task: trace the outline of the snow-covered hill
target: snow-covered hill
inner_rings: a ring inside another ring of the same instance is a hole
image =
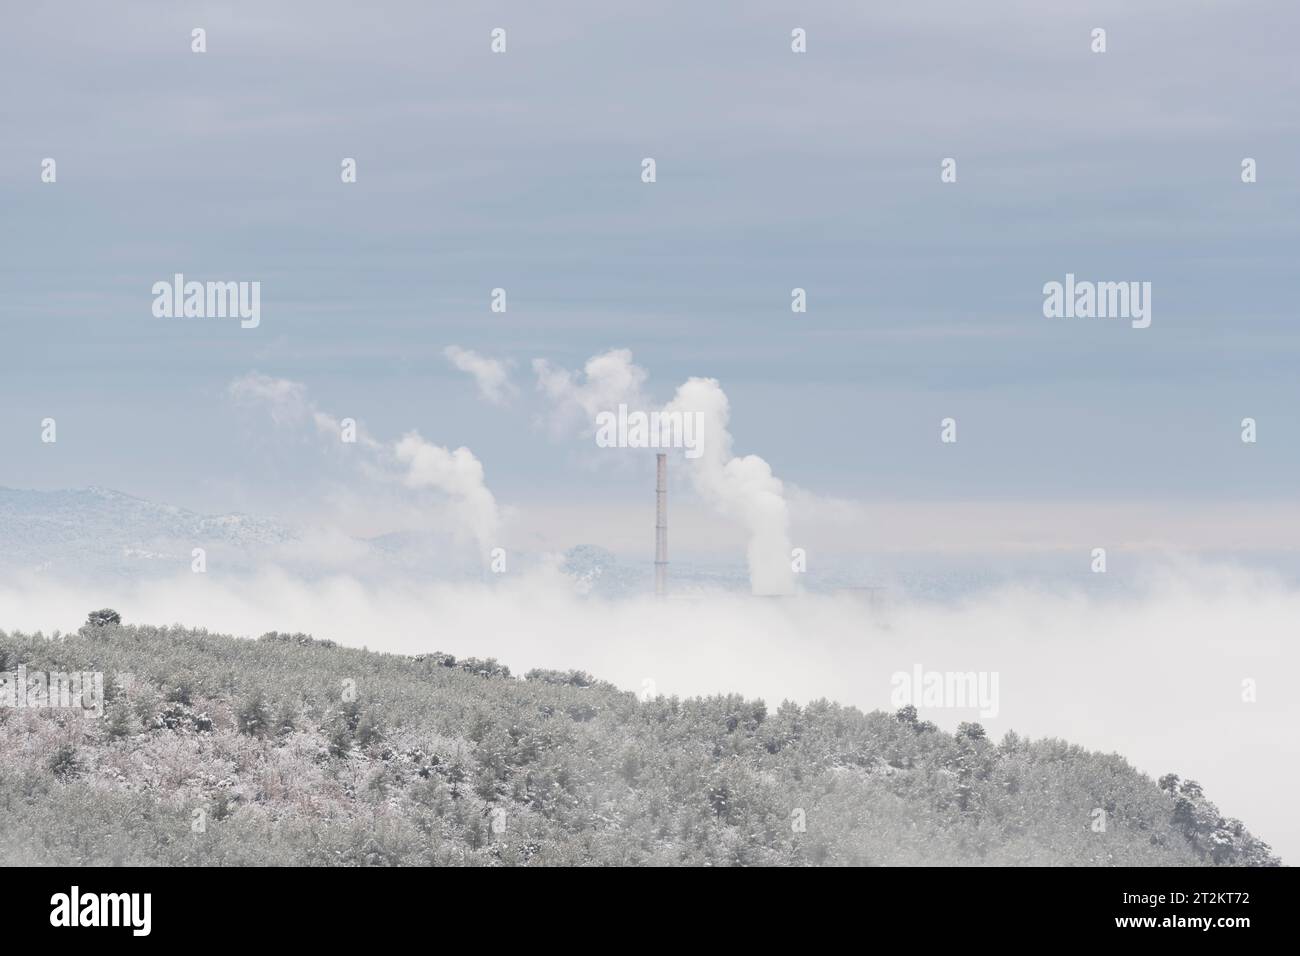
[[[175,506],[156,503],[108,489],[93,487],[85,489],[42,491],[0,488],[0,566],[9,571],[27,571],[61,576],[163,574],[189,569],[194,547],[250,566],[270,550],[293,540],[293,532],[271,520],[240,514],[204,515]]]

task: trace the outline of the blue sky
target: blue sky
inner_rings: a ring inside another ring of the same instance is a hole
[[[818,494],[856,500],[1110,502],[1257,502],[1294,496],[1297,456],[1297,136],[1293,6],[1274,4],[1101,3],[1066,12],[1037,3],[926,3],[885,11],[848,3],[659,4],[616,16],[603,4],[483,3],[461,11],[388,3],[381,18],[339,2],[222,6],[143,3],[48,5],[9,13],[0,53],[7,74],[0,173],[4,340],[0,403],[5,485],[47,488],[100,484],[209,511],[301,509],[323,467],[312,447],[262,432],[224,398],[229,381],[252,370],[305,383],[319,404],[393,439],[413,427],[438,444],[471,446],[501,501],[525,506],[642,496],[645,488],[583,465],[584,451],[541,430],[528,362],[539,355],[570,369],[609,347],[630,347],[660,401],[690,374],[717,377],[731,399],[737,452],[762,454],[781,478]],[[191,277],[261,281],[262,325],[153,319],[149,286],[180,271]],[[1043,318],[1041,286],[1064,276],[1153,283],[1153,326],[1135,331],[1125,321]],[[507,410],[486,405],[440,354],[451,343],[515,363],[521,397]],[[959,420],[958,446],[939,445],[938,420]],[[497,285],[509,290],[509,313],[491,314],[487,296]],[[39,419],[59,420],[58,446],[39,443]],[[1257,446],[1238,441],[1245,415],[1261,422]],[[508,53],[489,53],[489,30],[507,28]],[[208,29],[208,53],[189,52],[191,27]],[[808,289],[809,313],[789,312],[793,286]],[[358,183],[339,183],[342,157],[358,159]],[[1242,157],[1259,161],[1259,183],[1239,182]],[[957,158],[958,183],[939,183],[939,161]],[[808,54],[790,53],[792,27],[808,30]],[[639,182],[643,156],[657,158],[658,183]],[[1094,26],[1108,29],[1108,53],[1089,52]],[[38,181],[43,157],[58,160],[58,183]]]

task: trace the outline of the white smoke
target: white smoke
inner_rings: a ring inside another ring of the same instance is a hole
[[[433,489],[449,497],[453,516],[475,539],[480,558],[485,558],[496,539],[500,525],[500,515],[495,497],[486,485],[483,466],[469,449],[462,446],[453,451],[428,441],[412,430],[395,443],[377,441],[356,424],[357,445],[367,451],[369,457],[360,464],[369,475],[387,481],[397,481],[412,489]],[[231,383],[227,391],[237,401],[265,406],[278,427],[298,427],[310,425],[322,439],[339,442],[343,425],[341,420],[321,410],[309,399],[304,384],[251,372]]]
[[[338,437],[341,431],[341,421],[323,412],[309,399],[304,385],[287,379],[278,379],[255,372],[251,372],[229,383],[228,393],[235,401],[246,404],[258,404],[266,407],[274,424],[279,427],[292,427],[310,424],[321,434]]]
[[[728,428],[730,415],[729,401],[716,379],[692,378],[678,388],[676,395],[666,408],[668,412],[694,413],[702,416],[702,454],[688,464],[687,472],[697,493],[724,515],[742,523],[749,533],[747,560],[753,593],[764,595],[791,594],[795,589],[791,562],[790,517],[783,484],[765,460],[755,455],[732,456],[733,440]]]
[[[647,408],[642,389],[648,376],[646,371],[633,363],[631,350],[615,349],[592,357],[585,363],[581,381],[566,369],[554,367],[544,359],[534,359],[532,364],[539,389],[553,404],[552,427],[557,433],[564,433],[577,421],[585,434],[589,435],[598,412],[615,409],[621,402],[637,408]]]
[[[754,594],[781,595],[795,592],[789,531],[789,513],[783,485],[765,460],[755,455],[733,456],[729,401],[716,379],[692,378],[682,385],[664,411],[700,414],[702,421],[702,455],[684,460],[693,488],[707,503],[724,516],[741,524],[748,533],[747,557],[751,587]],[[533,361],[539,388],[554,404],[556,413],[551,422],[559,428],[578,417],[589,430],[598,412],[614,410],[619,404],[648,411],[649,405],[642,393],[648,372],[633,363],[631,350],[617,349],[594,356],[585,363],[582,378],[539,359]]]
[[[468,448],[462,446],[453,451],[426,441],[413,430],[397,442],[394,449],[397,460],[408,466],[404,480],[408,487],[437,489],[449,495],[458,506],[458,512],[466,522],[477,543],[480,555],[485,558],[496,540],[500,522],[496,500],[486,485],[483,466]]]

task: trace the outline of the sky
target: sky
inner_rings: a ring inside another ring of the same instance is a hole
[[[244,512],[365,537],[472,511],[472,541],[543,553],[586,542],[650,561],[654,462],[648,451],[597,449],[574,396],[667,405],[691,379],[716,379],[731,459],[669,467],[672,554],[715,553],[739,562],[772,521],[819,566],[834,560],[877,582],[918,561],[1004,571],[1014,585],[954,607],[905,604],[887,627],[854,605],[809,595],[776,614],[734,596],[674,604],[659,627],[652,607],[572,603],[542,570],[499,591],[426,591],[406,580],[368,591],[345,572],[316,585],[269,571],[248,582],[210,576],[73,597],[53,582],[5,582],[0,627],[76,627],[68,607],[121,605],[131,619],[255,634],[274,626],[402,652],[432,649],[499,657],[513,666],[577,666],[634,689],[650,674],[664,693],[740,692],[886,707],[890,671],[915,666],[1001,671],[1006,705],[990,725],[1122,751],[1147,773],[1182,772],[1292,859],[1300,844],[1288,793],[1295,704],[1277,676],[1293,669],[1300,469],[1300,224],[1300,71],[1293,52],[1300,8],[1284,2],[1133,2],[693,3],[244,3],[84,2],[15,5],[0,36],[0,486],[48,490],[99,486],[208,513]],[[152,286],[180,272],[190,279],[260,282],[261,322],[155,317]],[[1083,280],[1151,283],[1151,320],[1045,317],[1043,286],[1071,273]],[[1121,599],[1035,591],[1036,568],[1075,568],[1081,585],[1095,547],[1106,546]],[[637,388],[599,392],[583,367],[612,353]],[[350,417],[363,437],[350,449],[327,437]],[[1238,684],[1260,679],[1259,706],[1243,706]],[[567,387],[539,389],[538,361]],[[791,312],[791,289],[806,289],[807,312]],[[955,419],[958,441],[940,442],[942,419]],[[791,52],[792,29],[806,30],[807,53]],[[193,28],[206,29],[206,53],[191,52]],[[1240,440],[1244,417],[1256,419],[1257,442]],[[356,159],[356,183],[341,181],[343,159]],[[44,418],[57,421],[57,442],[41,441]],[[1107,52],[1093,53],[1093,29],[1106,29]],[[940,181],[944,159],[956,159],[956,182]],[[491,52],[493,29],[506,30],[506,52]]]
[[[616,15],[603,3],[385,4],[379,17],[342,3],[219,4],[131,2],[30,5],[9,14],[0,49],[6,72],[0,182],[4,346],[0,384],[1,484],[42,489],[98,484],[208,512],[331,514],[329,472],[312,443],[289,441],[229,401],[229,383],[252,372],[302,383],[320,405],[393,442],[412,429],[439,445],[471,447],[498,499],[543,526],[557,514],[645,501],[647,471],[593,462],[591,443],[538,425],[548,412],[530,368],[537,357],[569,370],[612,348],[630,349],[658,403],[690,376],[716,377],[730,399],[736,454],[761,454],[781,480],[820,499],[905,509],[1050,514],[1051,546],[1075,547],[1069,528],[1119,511],[1166,515],[1151,534],[1159,545],[1185,540],[1189,521],[1214,542],[1233,537],[1235,510],[1289,513],[1300,459],[1296,328],[1298,161],[1294,7],[1283,3],[1095,3],[1069,11],[1035,2],[910,4],[889,10],[849,3],[660,3]],[[154,318],[151,287],[174,275],[262,282],[261,324]],[[1043,317],[1043,284],[1070,273],[1095,280],[1152,282],[1152,323]],[[451,345],[512,365],[512,400],[488,403],[443,353]],[[939,443],[940,419],[958,421],[958,443]],[[58,444],[40,443],[40,420],[57,419]],[[1258,443],[1240,442],[1244,416],[1258,420]],[[790,312],[793,287],[807,289],[808,312]],[[791,29],[807,30],[807,54],[791,53]],[[940,160],[957,159],[957,182],[940,182]],[[490,52],[492,28],[507,29],[507,52]],[[340,182],[342,158],[357,159],[357,182]],[[1242,158],[1257,160],[1258,182],[1241,183]],[[207,30],[207,53],[190,52],[193,27]],[[1107,29],[1107,52],[1091,52],[1091,30]],[[642,158],[657,160],[657,182],[641,182]],[[508,292],[507,313],[488,309],[496,287]],[[43,158],[57,160],[57,182],[41,182]],[[906,547],[903,531],[879,545]]]

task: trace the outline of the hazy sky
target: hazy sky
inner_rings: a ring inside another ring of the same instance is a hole
[[[716,377],[729,396],[736,453],[761,455],[788,487],[796,544],[837,543],[846,550],[1077,549],[1082,575],[1089,547],[1286,551],[1300,536],[1300,328],[1300,126],[1296,4],[1159,0],[860,3],[693,2],[237,3],[89,1],[10,5],[0,37],[0,486],[49,489],[99,485],[204,511],[321,517],[368,534],[402,527],[401,487],[378,498],[342,454],[231,399],[230,384],[253,373],[300,383],[323,414],[356,419],[383,444],[416,430],[431,444],[472,448],[503,511],[506,542],[529,549],[587,541],[650,556],[651,457],[600,458],[592,442],[548,428],[531,360],[571,370],[608,349],[629,348],[659,403],[691,375]],[[278,578],[235,584],[215,572],[147,598],[99,597],[137,620],[175,620],[248,634],[275,627],[422,651],[435,634],[448,650],[498,656],[514,665],[581,666],[633,688],[649,672],[667,693],[739,690],[885,706],[890,670],[912,665],[1006,669],[1006,725],[1126,751],[1146,771],[1190,774],[1291,857],[1299,846],[1287,767],[1256,774],[1288,746],[1296,708],[1288,687],[1262,683],[1259,708],[1241,707],[1239,680],[1287,673],[1296,591],[1249,589],[1220,600],[1198,579],[1161,604],[1106,607],[994,595],[954,616],[923,608],[881,637],[857,607],[807,602],[790,622],[759,606],[676,606],[666,632],[684,648],[678,668],[655,662],[651,615],[577,606],[581,626],[564,626],[549,579],[529,600],[419,593],[393,602],[338,581],[331,601]],[[154,318],[151,285],[180,272],[190,279],[261,282],[261,323]],[[1042,287],[1065,277],[1152,283],[1151,321],[1044,318]],[[743,556],[744,538],[692,497],[675,469],[673,548],[704,541]],[[53,626],[76,603],[42,580],[43,593],[0,592],[8,625]],[[443,353],[453,345],[514,365],[503,403],[488,402]],[[958,444],[940,444],[939,421],[957,419]],[[791,288],[807,289],[809,312],[791,313]],[[494,287],[508,290],[508,313],[488,310]],[[807,29],[808,53],[790,52],[792,28]],[[342,158],[358,160],[358,182],[340,182]],[[1245,416],[1258,420],[1258,443],[1239,440]],[[58,443],[40,442],[43,418],[57,419]],[[940,183],[943,158],[957,159],[957,183]],[[1258,183],[1241,182],[1242,158],[1258,161]],[[207,53],[191,53],[192,28],[207,29]],[[489,51],[494,27],[507,29],[507,53]],[[1107,29],[1107,53],[1090,52],[1093,28]],[[656,158],[657,183],[640,181],[642,158]],[[57,160],[57,183],[40,181],[44,158]]]
[[[538,356],[570,369],[609,347],[630,347],[661,402],[690,374],[717,377],[731,399],[737,452],[762,454],[781,478],[817,495],[864,501],[1057,502],[1085,516],[1116,502],[1186,502],[1182,515],[1294,497],[1300,454],[1297,207],[1300,158],[1294,37],[1300,13],[1292,3],[1096,2],[1072,11],[1039,2],[874,4],[658,3],[615,11],[606,3],[312,3],[29,3],[6,14],[0,179],[3,342],[0,387],[1,485],[51,488],[98,484],[205,510],[310,511],[324,470],[316,447],[273,432],[227,400],[226,385],[251,370],[304,383],[318,403],[389,441],[414,428],[437,444],[471,446],[507,508],[645,499],[645,476],[589,467],[590,448],[548,434],[528,364]],[[262,324],[153,318],[151,285],[174,275],[262,282]],[[1044,319],[1042,285],[1070,273],[1097,280],[1152,282],[1152,327],[1140,330],[1119,319]],[[505,408],[486,403],[441,354],[451,344],[513,363],[518,395]],[[958,419],[958,445],[939,444],[939,419]],[[58,445],[40,443],[40,419],[58,419]],[[1259,444],[1239,441],[1242,417],[1259,420]],[[509,312],[488,311],[492,288],[508,289]],[[808,289],[809,312],[790,312],[792,287]],[[1239,181],[1243,156],[1258,160],[1258,183]],[[340,183],[342,158],[357,158],[358,183]],[[508,52],[490,53],[491,28],[508,30]],[[790,52],[791,28],[807,29],[808,53]],[[1090,52],[1092,27],[1108,30],[1108,52]],[[656,158],[658,182],[640,182],[641,158]],[[958,182],[939,182],[944,157],[958,160]],[[189,51],[194,26],[207,29],[207,53]],[[57,159],[57,183],[40,182],[42,158]]]

